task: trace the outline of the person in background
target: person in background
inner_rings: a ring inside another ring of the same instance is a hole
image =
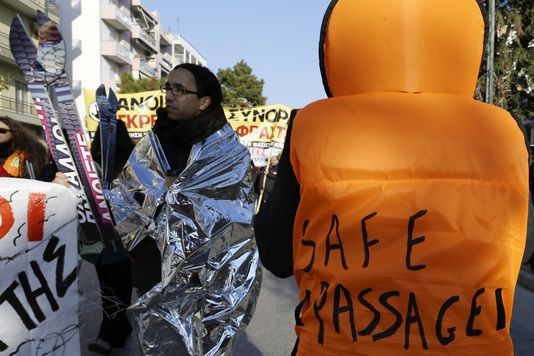
[[[101,354],[110,354],[113,348],[123,348],[127,337],[131,334],[132,328],[126,315],[126,308],[130,305],[132,291],[131,266],[128,254],[120,245],[108,245],[109,241],[104,241],[104,248],[95,264],[101,291],[102,311],[102,320],[97,338],[87,346],[89,350]],[[122,169],[135,145],[128,133],[126,126],[123,121],[117,119],[115,163],[113,170],[114,179]],[[100,126],[98,126],[90,149],[94,162],[101,163],[101,149]]]
[[[289,124],[273,192],[256,217],[254,226],[262,264],[280,278],[295,276],[300,292],[300,301],[295,310],[296,355],[493,355],[514,355],[510,327],[515,288],[525,244],[528,207],[528,156],[523,136],[512,116],[502,109],[473,99],[484,48],[484,17],[476,0],[429,1],[425,0],[331,0],[323,19],[319,46],[321,73],[328,98],[305,105]]]
[[[7,116],[0,116],[0,177],[36,178],[40,175],[42,169],[49,161],[46,147],[37,135],[25,127],[20,123]]]
[[[123,244],[131,251],[133,267],[133,282],[141,293],[138,301],[129,308],[136,319],[135,325],[143,353],[153,355],[230,355],[237,333],[248,325],[254,312],[261,281],[261,271],[252,226],[254,203],[252,166],[249,152],[239,141],[236,133],[227,122],[222,106],[222,88],[216,76],[208,68],[187,63],[176,66],[170,73],[161,89],[165,94],[167,107],[158,110],[155,126],[138,143],[127,164],[114,183],[110,196],[111,206]]]
[[[113,177],[116,178],[126,163],[136,143],[130,137],[124,121],[120,120],[117,120],[116,137],[115,146],[116,144],[115,160],[115,164],[113,168]],[[98,126],[95,132],[95,135],[91,145],[91,154],[94,162],[101,163],[102,159],[101,154],[101,147],[100,126]]]
[[[259,193],[258,202],[258,208],[261,208],[261,205],[265,203],[268,199],[277,177],[277,172],[280,155],[276,155],[271,157],[267,165],[264,170],[262,170],[258,178]]]

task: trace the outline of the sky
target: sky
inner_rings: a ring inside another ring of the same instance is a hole
[[[263,95],[267,97],[267,104],[283,104],[293,108],[300,108],[312,102],[326,97],[319,68],[318,51],[320,31],[323,17],[330,0],[164,0],[142,0],[142,4],[151,12],[157,9],[164,31],[181,34],[207,61],[209,69],[216,74],[219,68],[230,68],[243,59],[252,69],[255,76],[265,81]]]

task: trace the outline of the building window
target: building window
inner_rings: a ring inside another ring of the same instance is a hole
[[[21,82],[19,81],[15,81],[15,92],[16,112],[19,113],[25,113],[25,108],[27,96],[28,91],[26,83]]]

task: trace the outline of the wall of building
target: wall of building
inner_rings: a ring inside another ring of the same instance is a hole
[[[60,7],[61,16],[60,27],[63,36],[67,44],[72,42],[73,46],[67,45],[67,59],[68,66],[67,70],[80,115],[84,118],[85,114],[82,88],[97,88],[101,81],[100,78],[102,69],[101,56],[101,33],[100,6],[98,1],[62,0]]]
[[[35,109],[32,102],[31,96],[26,88],[25,80],[11,53],[9,45],[9,33],[12,20],[15,15],[19,14],[29,34],[33,35],[36,29],[35,21],[36,17],[36,13],[27,9],[24,12],[2,1],[0,3],[0,72],[3,78],[8,80],[8,87],[4,89],[0,90],[0,115],[5,116],[9,116],[17,120],[36,127],[41,127],[40,122],[37,117]],[[28,13],[32,13],[31,17]],[[34,38],[36,44],[36,38]]]
[[[54,5],[54,0],[21,1],[13,0],[6,1],[2,0],[0,4],[0,73],[11,78],[9,87],[0,91],[0,115],[9,115],[20,121],[40,127],[40,123],[21,72],[16,65],[9,49],[9,30],[14,13],[20,13],[31,34],[36,30],[36,11],[31,6],[46,11],[44,4],[48,4],[47,8],[55,11],[49,15],[54,20],[59,22],[59,26],[67,47],[67,59],[65,68],[69,77],[80,115],[85,117],[85,105],[83,95],[83,88],[94,90],[101,84],[117,89],[120,82],[120,73],[125,71],[134,74],[134,77],[147,77],[133,71],[134,60],[143,61],[154,69],[153,75],[158,77],[167,75],[168,68],[163,72],[160,67],[164,52],[172,59],[171,68],[184,61],[207,65],[207,61],[184,39],[178,35],[167,33],[164,43],[160,47],[161,32],[164,26],[159,23],[159,14],[144,7],[144,11],[149,11],[155,24],[150,30],[156,41],[155,49],[151,50],[134,40],[129,31],[118,31],[101,19],[101,6],[105,4],[132,10],[132,0],[56,0],[58,5]],[[132,65],[128,64],[120,64],[102,55],[102,41],[113,41],[129,48]],[[186,49],[187,54],[178,61],[174,50],[176,42]],[[141,0],[134,0],[138,6]],[[24,10],[14,9],[16,5]],[[170,46],[167,42],[174,43]],[[138,17],[138,22],[142,19]]]

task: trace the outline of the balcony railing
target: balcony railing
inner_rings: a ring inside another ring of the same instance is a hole
[[[0,32],[0,47],[2,48],[2,52],[5,48],[10,53],[9,39],[9,35],[3,32]]]
[[[167,53],[164,53],[162,56],[162,61],[168,65],[168,66],[172,67],[173,65],[173,60],[171,55]]]
[[[130,31],[132,20],[130,12],[126,8],[122,7],[118,7],[112,4],[103,4],[101,7],[101,16],[104,21],[114,28],[120,31]]]
[[[146,62],[144,61],[140,61],[140,67],[143,72],[152,77],[156,77],[157,75],[157,71],[150,65]]]
[[[172,36],[171,34],[167,34],[162,31],[161,33],[160,31],[160,46],[167,46],[171,47],[173,43]]]
[[[153,47],[156,47],[156,38],[150,33],[143,30],[141,30],[140,34],[143,39],[144,39],[151,44],[152,44]]]
[[[132,22],[132,18],[130,12],[124,8],[120,7],[117,12],[117,17],[121,19],[121,20],[129,25],[131,25],[133,21]]]
[[[176,65],[177,65],[181,64],[186,63],[185,59],[183,55],[178,55],[180,56],[176,56],[175,59]]]
[[[146,17],[148,21],[153,23],[154,25],[158,23],[158,20],[156,16],[151,12],[142,4],[142,0],[132,0],[131,3],[132,7],[136,9],[138,13],[142,13],[144,14],[140,16]]]
[[[147,31],[147,29],[142,28],[139,23],[134,23],[131,28],[131,37],[137,41],[141,45],[145,47],[149,50],[154,53],[159,53],[159,48],[157,45],[157,41],[153,34]]]
[[[2,62],[14,64],[16,63],[14,58],[11,52],[9,42],[9,35],[1,30],[0,31],[0,62]],[[6,31],[9,31],[9,28],[7,28]],[[0,71],[2,71],[1,67]]]
[[[60,18],[60,16],[59,5],[58,0],[48,0],[48,4],[46,8],[45,8],[48,12],[49,15],[52,15],[58,19]]]
[[[34,117],[38,115],[34,105],[31,103],[23,101],[17,101],[16,99],[4,96],[0,96],[0,108],[21,114],[32,116]]]
[[[129,49],[126,47],[118,43],[116,45],[117,53],[122,57],[126,59],[130,60],[131,53]]]
[[[172,67],[167,64],[166,62],[162,61],[160,61],[160,68],[162,75],[165,73],[167,74],[171,72],[172,68]]]
[[[44,8],[45,6],[45,0],[31,0],[31,2],[32,2],[38,6]]]
[[[10,4],[7,6],[13,8],[15,13],[23,14],[29,16],[33,18],[35,17],[35,10],[40,10],[44,12],[49,16],[52,21],[59,22],[59,13],[58,0],[11,0],[7,1],[3,0],[0,3],[5,3]]]
[[[113,60],[114,62],[122,64],[131,64],[131,53],[129,48],[124,46],[117,42],[112,40],[105,40],[107,41],[102,41],[102,45],[101,50],[103,55]]]
[[[58,1],[54,0],[30,0],[32,3],[45,10],[45,11],[53,20],[58,19],[59,19],[59,6]]]

